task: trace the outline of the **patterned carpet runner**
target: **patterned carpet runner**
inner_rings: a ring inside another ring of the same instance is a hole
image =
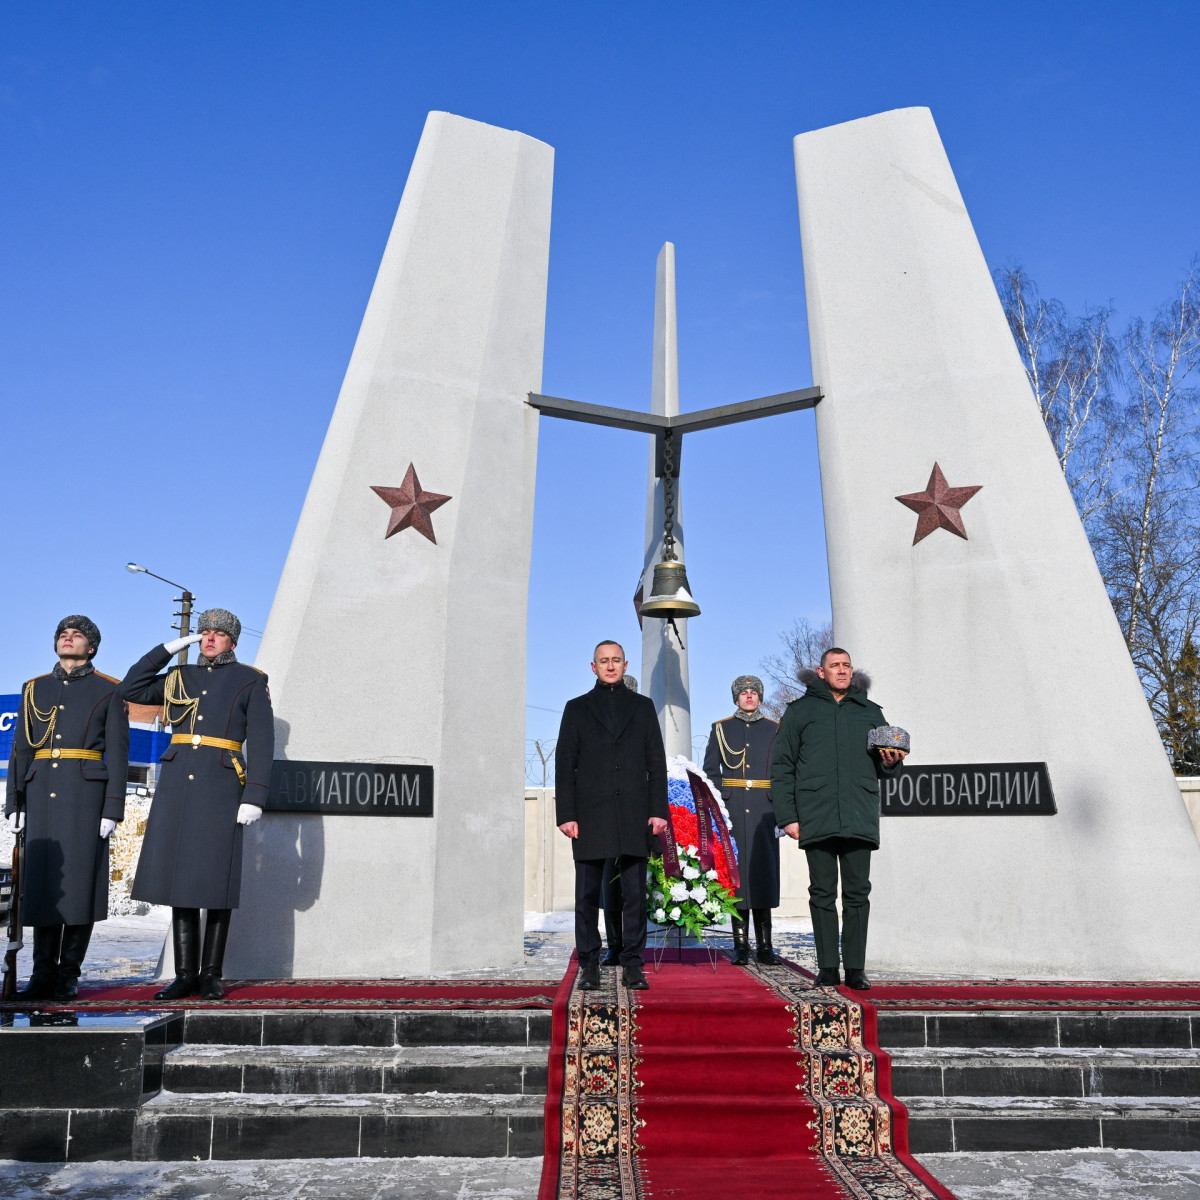
[[[632,993],[621,984],[619,970],[604,969],[600,991],[580,991],[574,959],[556,995],[546,1114],[546,1146],[539,1200],[818,1200],[847,1197],[859,1200],[954,1200],[907,1152],[907,1114],[890,1093],[890,1061],[876,1046],[874,1010],[833,989],[813,987],[811,977],[790,966],[735,968],[721,955],[713,967],[704,951],[684,951],[682,962],[665,962],[657,973],[649,969],[650,991]]]

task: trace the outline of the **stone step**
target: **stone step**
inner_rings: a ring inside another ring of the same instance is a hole
[[[416,1095],[188,1093],[164,1092],[138,1109],[133,1137],[133,1158],[143,1160],[269,1159],[426,1156],[484,1158],[535,1157],[543,1153],[543,1096],[454,1094]]]
[[[893,1091],[900,1097],[1008,1096],[1045,1097],[1159,1096],[1200,1097],[1200,1052],[1170,1047],[1095,1048],[1031,1047],[922,1047],[891,1049]]]
[[[910,1148],[914,1153],[1032,1151],[1098,1148],[1167,1151],[1200,1151],[1200,1107],[1194,1097],[1152,1096],[1139,1095],[1096,1097],[923,1096],[908,1098]]]
[[[184,1045],[167,1054],[163,1063],[163,1087],[170,1092],[202,1092],[348,1094],[447,1092],[453,1093],[545,1095],[548,1054],[544,1046],[474,1045],[381,1047],[285,1045],[268,1046]]]
[[[1043,1011],[982,1011],[976,1012],[906,1011],[886,1010],[878,1011],[878,1035],[881,1046],[887,1050],[903,1047],[1168,1047],[1200,1049],[1200,1012],[1182,1011],[1112,1011],[1048,1013]]]
[[[549,1047],[552,1014],[548,1010],[528,1009],[502,1010],[404,1010],[392,1011],[307,1008],[257,1011],[187,1010],[184,1037],[187,1043],[253,1046],[281,1045],[360,1046],[388,1047],[410,1045],[500,1045]]]

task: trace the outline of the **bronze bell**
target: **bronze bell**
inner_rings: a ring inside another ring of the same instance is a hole
[[[665,560],[655,565],[652,580],[651,595],[642,601],[640,612],[643,617],[652,617],[669,620],[694,617],[700,615],[700,608],[691,595],[684,564],[676,560]]]

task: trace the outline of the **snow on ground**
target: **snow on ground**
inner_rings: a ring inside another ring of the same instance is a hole
[[[57,1197],[79,1200],[303,1200],[535,1200],[542,1159],[422,1159],[282,1160],[247,1162],[33,1164],[0,1161],[0,1196],[7,1200],[40,1200]],[[922,1156],[922,1162],[962,1200],[1200,1200],[1200,1153],[1085,1150],[1026,1153],[938,1154]]]

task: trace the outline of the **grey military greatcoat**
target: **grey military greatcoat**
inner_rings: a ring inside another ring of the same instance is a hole
[[[772,747],[779,728],[777,723],[765,717],[749,722],[734,716],[713,724],[703,764],[705,773],[720,789],[731,819],[731,834],[737,846],[741,884],[737,894],[741,905],[750,908],[773,908],[779,905],[780,867],[778,839],[775,834],[776,816],[770,788],[738,786],[730,780],[751,780],[769,782]]]
[[[183,908],[234,908],[240,903],[243,827],[235,820],[241,802],[264,806],[274,753],[274,722],[265,674],[236,660],[209,666],[204,660],[158,674],[172,656],[159,645],[131,668],[121,685],[121,695],[131,702],[162,705],[166,697],[166,722],[172,725],[173,739],[160,760],[161,766],[131,896],[137,900]],[[237,748],[202,744],[201,737],[233,743]]]
[[[125,708],[117,696],[118,681],[95,671],[89,662],[68,674],[61,667],[24,685],[7,776],[6,815],[23,809],[26,813],[26,850],[22,896],[22,924],[36,926],[87,924],[107,918],[109,871],[108,841],[99,836],[101,819],[121,820],[124,814],[129,733]],[[76,751],[89,752],[92,757],[74,757]]]

